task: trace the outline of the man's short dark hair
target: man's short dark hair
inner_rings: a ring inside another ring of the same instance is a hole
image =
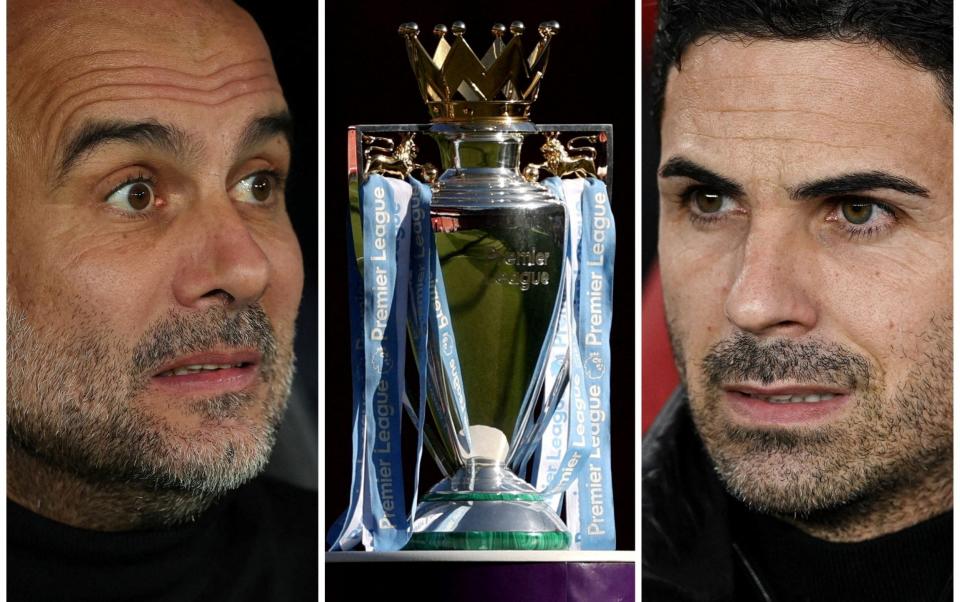
[[[671,65],[681,69],[681,57],[687,46],[704,38],[719,37],[727,39],[835,40],[858,44],[879,44],[906,63],[934,73],[940,85],[943,102],[952,114],[952,0],[660,0],[657,32],[654,40],[652,77],[653,109],[655,121],[659,123],[662,113],[667,78]]]

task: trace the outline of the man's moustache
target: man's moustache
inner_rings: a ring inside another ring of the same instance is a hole
[[[172,312],[151,325],[147,333],[135,347],[133,355],[134,368],[138,374],[153,374],[163,365],[183,355],[206,351],[215,348],[255,348],[261,355],[262,364],[266,367],[272,365],[277,352],[277,343],[271,323],[261,306],[254,305],[235,312],[229,312],[224,308],[212,308],[201,313],[185,314]]]
[[[869,385],[871,374],[871,364],[866,358],[838,344],[815,340],[799,341],[781,338],[768,341],[747,333],[740,332],[715,344],[702,361],[702,370],[707,384],[715,388],[725,384],[751,382],[767,385],[777,382],[783,382],[837,386],[850,389]]]

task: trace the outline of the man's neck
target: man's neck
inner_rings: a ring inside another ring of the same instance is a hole
[[[103,531],[120,531],[169,526],[191,520],[208,508],[216,500],[215,496],[179,490],[154,488],[140,483],[120,482],[102,482],[89,480],[52,465],[14,445],[7,443],[7,492],[10,499],[28,510],[55,521],[79,528]]]
[[[918,478],[889,485],[880,489],[874,494],[832,510],[817,512],[805,517],[781,516],[780,518],[794,525],[808,534],[823,540],[839,542],[855,542],[871,539],[899,531],[944,513],[952,508],[952,458],[928,470],[918,471]]]

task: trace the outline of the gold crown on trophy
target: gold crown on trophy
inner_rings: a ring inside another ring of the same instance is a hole
[[[543,22],[538,28],[540,39],[529,56],[524,57],[521,40],[524,30],[523,22],[516,21],[510,24],[509,30],[512,35],[508,43],[502,39],[508,28],[498,23],[492,27],[493,43],[482,58],[478,57],[463,38],[466,28],[461,21],[452,24],[453,44],[447,41],[448,28],[444,25],[437,25],[432,32],[440,39],[432,57],[418,39],[419,28],[416,23],[404,23],[398,30],[405,39],[409,58],[433,121],[445,122],[528,119],[531,104],[535,101],[545,71],[552,38],[560,28],[556,21]]]

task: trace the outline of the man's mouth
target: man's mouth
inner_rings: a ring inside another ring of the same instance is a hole
[[[180,394],[194,393],[211,394],[218,394],[241,391],[251,386],[258,378],[259,367],[262,358],[259,352],[251,350],[233,350],[204,352],[182,356],[162,366],[151,378],[152,384],[163,391]]]
[[[822,394],[793,394],[769,395],[754,394],[747,392],[742,392],[741,394],[752,398],[771,403],[815,403],[832,400],[836,395],[832,393]]]
[[[811,424],[825,421],[845,407],[851,392],[839,388],[816,385],[794,384],[759,386],[748,384],[729,384],[721,387],[728,406],[737,419],[752,424]]]
[[[241,368],[252,364],[242,362],[234,364],[201,364],[187,365],[163,372],[157,375],[158,377],[181,376],[206,371],[208,372],[220,370],[225,370],[233,368]]]

